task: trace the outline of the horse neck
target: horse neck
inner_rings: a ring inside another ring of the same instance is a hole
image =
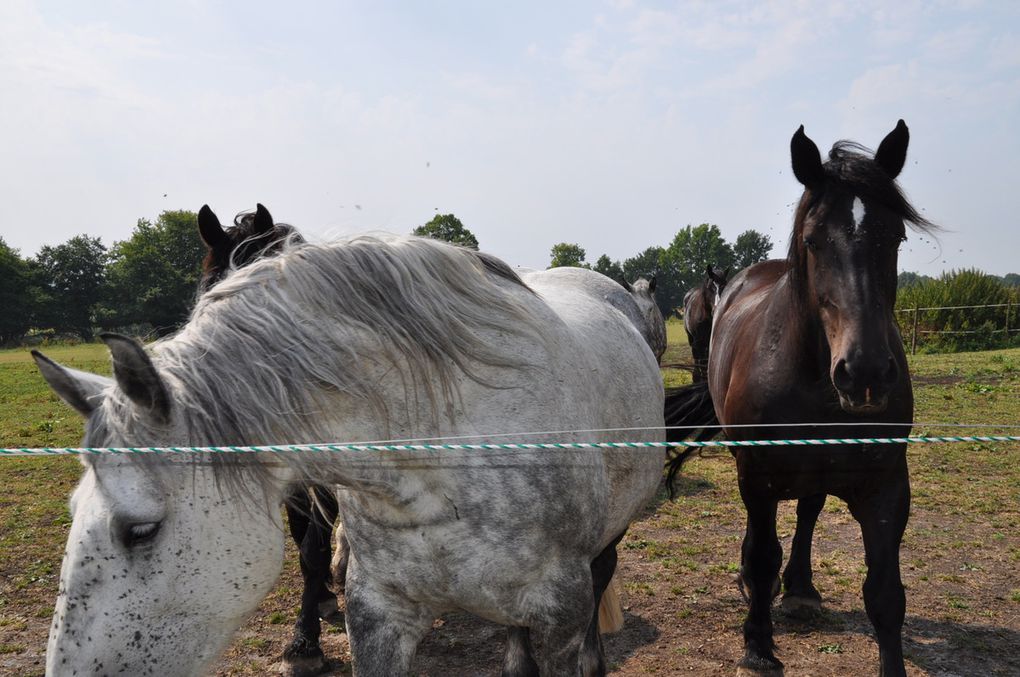
[[[784,344],[789,348],[790,354],[799,366],[815,376],[827,378],[831,353],[821,320],[819,308],[812,302],[804,289],[798,289],[792,266],[777,282],[770,297],[770,302],[766,324],[779,325]]]

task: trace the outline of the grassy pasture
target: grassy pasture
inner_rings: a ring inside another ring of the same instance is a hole
[[[960,444],[915,446],[909,451],[914,500],[901,558],[908,599],[906,647],[910,674],[1020,674],[1020,582],[1015,573],[1020,565],[1020,444]],[[729,456],[713,452],[687,465],[680,498],[672,503],[660,496],[622,542],[619,580],[627,617],[625,630],[607,639],[607,656],[616,674],[732,674],[740,651],[740,624],[745,610],[731,578],[737,566],[744,517]],[[49,621],[69,519],[65,502],[81,470],[75,458],[0,459],[0,675],[41,675]],[[859,592],[866,571],[858,530],[843,503],[830,498],[815,535],[814,576],[827,609],[808,624],[776,614],[777,643],[788,674],[875,674],[877,654]],[[975,353],[911,357],[919,421],[1020,424],[1020,349]],[[4,446],[74,446],[83,430],[79,416],[52,396],[25,350],[0,351],[0,443]],[[283,577],[218,666],[218,674],[264,674],[280,656],[294,619],[300,586],[295,553],[290,547]],[[434,674],[497,673],[502,634],[495,627],[453,617],[439,622],[420,650],[417,673]],[[45,348],[50,357],[75,368],[109,373],[108,355],[103,345]],[[665,364],[690,361],[681,325],[671,321]],[[346,657],[346,637],[335,627],[324,634],[324,650],[336,658]],[[787,553],[795,519],[792,504],[782,507],[778,530]],[[684,370],[668,369],[664,376],[670,385],[690,380]],[[956,434],[956,429],[923,428],[932,434]]]

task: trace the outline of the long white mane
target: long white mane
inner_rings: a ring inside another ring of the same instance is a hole
[[[182,445],[202,439],[228,444],[270,443],[283,440],[325,441],[330,436],[322,412],[328,396],[342,393],[372,403],[382,421],[387,420],[385,405],[375,391],[374,379],[381,369],[399,369],[410,397],[424,388],[436,417],[456,404],[453,371],[462,371],[473,378],[476,366],[519,368],[527,365],[511,359],[480,339],[483,330],[531,334],[534,320],[507,292],[508,287],[527,289],[513,270],[492,256],[428,239],[405,236],[361,236],[324,244],[291,243],[282,254],[237,271],[201,297],[183,331],[152,346],[153,362],[173,392],[174,416],[195,439],[179,441]],[[96,424],[131,428],[108,431],[116,437],[145,440],[147,418],[121,398],[108,398],[105,406],[122,409],[114,416],[105,416]]]

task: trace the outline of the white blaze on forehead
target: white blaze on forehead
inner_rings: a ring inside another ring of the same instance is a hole
[[[864,206],[862,200],[858,197],[855,196],[852,206],[852,228],[855,230],[859,228],[864,218],[865,212]]]

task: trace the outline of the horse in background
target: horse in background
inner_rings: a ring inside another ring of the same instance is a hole
[[[194,674],[209,666],[272,585],[282,565],[283,534],[276,506],[297,486],[313,481],[343,486],[338,496],[352,548],[346,592],[348,634],[357,675],[407,674],[418,642],[441,613],[459,608],[512,628],[524,651],[534,636],[544,674],[604,674],[595,609],[616,565],[615,545],[655,492],[661,479],[661,460],[646,450],[622,449],[427,453],[395,450],[289,454],[114,455],[90,458],[72,501],[73,516],[47,655],[48,673],[89,672],[98,664],[110,672]],[[35,352],[38,367],[55,391],[86,418],[86,446],[183,446],[275,444],[313,440],[436,439],[467,435],[483,442],[498,434],[570,429],[599,430],[594,441],[612,439],[610,429],[635,428],[637,441],[662,440],[662,381],[653,355],[634,326],[599,293],[551,271],[528,287],[503,263],[488,255],[420,238],[359,238],[323,245],[298,245],[237,270],[203,295],[182,331],[145,349],[131,339],[104,334],[113,356],[113,380],[67,369]],[[540,666],[518,651],[503,664],[505,675],[534,674]],[[586,432],[566,437],[592,442]]]
[[[706,268],[706,274],[701,284],[686,293],[684,299],[684,326],[692,353],[694,365],[692,373],[693,382],[697,383],[706,381],[710,338],[711,337],[713,312],[718,303],[729,277],[730,269],[721,271],[710,264]]]
[[[824,165],[818,149],[800,127],[791,140],[793,174],[805,188],[796,210],[787,259],[762,262],[742,271],[730,281],[714,316],[707,381],[670,394],[666,412],[668,426],[671,408],[689,417],[707,402],[729,440],[829,437],[884,437],[909,435],[913,421],[913,396],[902,341],[894,316],[898,250],[906,235],[906,223],[926,233],[936,230],[907,200],[895,181],[904,165],[910,134],[902,119],[872,155],[860,145],[845,141],[835,143]],[[901,637],[906,599],[899,571],[899,548],[909,514],[910,490],[905,445],[848,444],[839,446],[734,448],[739,488],[748,515],[741,555],[740,579],[749,597],[749,612],[743,627],[745,650],[737,674],[758,677],[782,675],[783,665],[775,655],[770,604],[780,591],[781,550],[776,531],[777,501],[798,499],[796,530],[789,561],[783,574],[784,606],[818,606],[821,599],[811,580],[810,549],[814,526],[827,494],[842,498],[861,527],[868,571],[862,592],[867,613],[876,631],[882,677],[905,676]],[[670,465],[673,473],[687,455],[681,453]],[[847,426],[810,427],[807,423],[843,423]]]
[[[303,584],[300,610],[295,623],[294,636],[284,651],[283,661],[290,674],[296,676],[319,674],[329,666],[319,644],[321,633],[320,618],[339,625],[343,622],[336,596],[329,588],[331,580],[331,537],[338,511],[334,488],[318,485],[295,488],[288,497],[285,504],[290,534],[299,551],[299,563]],[[255,211],[242,213],[236,216],[232,227],[224,229],[213,211],[205,204],[198,213],[199,233],[208,250],[203,262],[198,291],[201,296],[233,270],[242,268],[261,258],[279,254],[286,244],[302,244],[305,240],[291,225],[274,222],[272,215],[262,204],[258,204]],[[337,568],[336,584],[342,590],[346,573],[347,542],[340,531],[338,535],[337,556],[341,563]]]
[[[618,281],[631,296],[639,311],[640,319],[635,322],[659,363],[667,347],[667,340],[665,322],[655,298],[656,279],[654,275],[648,279],[640,277],[632,283],[628,283],[624,277]]]

